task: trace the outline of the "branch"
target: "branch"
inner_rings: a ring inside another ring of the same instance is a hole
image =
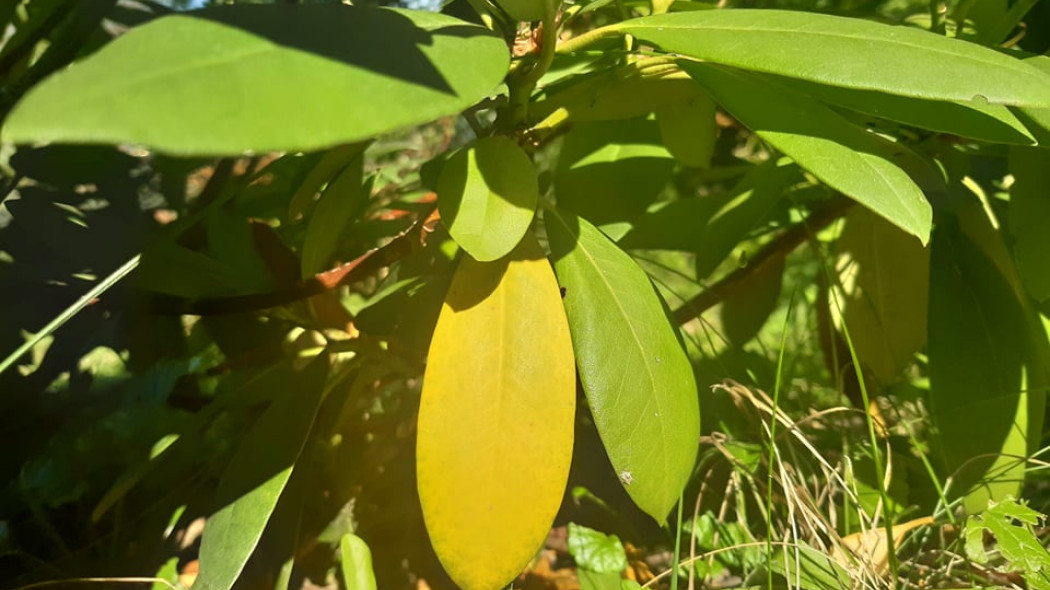
[[[559,54],[569,54],[577,52],[603,39],[616,36],[622,34],[618,23],[594,29],[560,42],[557,46],[556,51]]]
[[[751,258],[747,266],[738,269],[695,296],[673,312],[673,317],[679,326],[685,324],[732,295],[747,278],[767,265],[783,260],[810,236],[827,226],[847,212],[854,202],[843,196],[829,202],[826,206],[811,213],[807,219],[785,231]]]
[[[288,304],[311,297],[360,280],[406,257],[425,245],[427,235],[433,231],[441,218],[435,206],[422,212],[419,220],[384,246],[370,250],[352,261],[316,275],[299,283],[269,292],[201,299],[192,299],[157,293],[148,293],[150,311],[167,315],[220,315],[261,310]]]

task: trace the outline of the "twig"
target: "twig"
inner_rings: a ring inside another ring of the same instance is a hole
[[[308,298],[354,282],[402,259],[415,252],[425,244],[427,234],[432,231],[441,218],[435,206],[423,211],[421,219],[384,246],[370,250],[352,261],[314,276],[299,283],[269,292],[201,299],[192,299],[156,293],[149,293],[150,309],[156,313],[172,315],[220,315],[272,308]]]
[[[621,34],[619,24],[613,24],[588,31],[559,43],[556,50],[557,54],[569,54],[578,52],[591,45],[604,39],[616,36]]]
[[[844,214],[853,205],[853,201],[840,196],[823,208],[812,213],[807,219],[785,231],[750,259],[748,265],[733,272],[707,289],[696,295],[673,312],[673,318],[681,326],[727,298],[744,282],[753,274],[758,272],[767,265],[783,260],[790,253],[807,240],[810,235],[829,225]]]
[[[96,577],[94,578],[72,578],[53,580],[38,582],[19,587],[17,590],[28,590],[58,585],[79,584],[110,584],[114,583],[133,584],[160,583],[174,590],[178,590],[179,587],[174,585],[169,581],[165,579],[156,577]]]

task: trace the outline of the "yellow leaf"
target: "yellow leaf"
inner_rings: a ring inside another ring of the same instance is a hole
[[[456,272],[435,329],[424,379],[418,426],[417,453],[417,480],[425,521],[434,549],[450,577],[465,590],[496,590],[507,585],[526,566],[543,543],[560,504],[567,479],[572,448],[575,404],[575,367],[569,331],[556,279],[535,238],[530,233],[506,259],[483,264],[465,255]]]

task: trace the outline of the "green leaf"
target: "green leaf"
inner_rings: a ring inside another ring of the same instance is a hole
[[[1050,240],[1046,240],[1046,229],[1050,224],[1050,152],[1035,148],[1015,148],[1010,151],[1009,160],[1010,170],[1014,177],[1014,183],[1010,188],[1009,219],[1009,230],[1013,237],[1013,253],[1017,267],[1028,293],[1038,301],[1050,300]]]
[[[122,474],[106,492],[96,505],[92,512],[91,519],[93,523],[97,523],[108,510],[120,500],[156,466],[156,460],[174,443],[180,438],[178,434],[170,434],[163,437],[153,445],[148,460],[137,464],[133,466]],[[179,371],[184,375],[188,370],[188,366],[186,371]]]
[[[151,585],[151,590],[169,590],[174,585],[178,583],[178,571],[179,557],[175,556],[166,561],[154,575],[158,580]]]
[[[683,63],[683,67],[709,91],[722,106],[745,125],[825,183],[852,198],[918,238],[925,244],[928,240],[932,221],[932,211],[921,190],[900,166],[908,163],[906,149],[855,126],[826,106],[805,95],[761,77],[738,70],[696,63]]]
[[[667,316],[664,304],[643,269],[591,224],[566,211],[549,209],[544,216],[556,272],[565,293],[564,301],[580,378],[598,431],[619,480],[635,503],[659,522],[663,522],[691,474],[699,446],[699,407],[692,368]]]
[[[780,296],[785,265],[783,258],[764,265],[750,274],[738,287],[736,293],[721,304],[720,315],[724,332],[729,342],[737,346],[741,346],[758,334],[770,315],[775,309]]]
[[[340,559],[341,569],[346,590],[376,590],[377,586],[372,564],[371,552],[367,544],[359,537],[351,533],[346,533],[340,540]]]
[[[715,119],[716,103],[705,93],[701,92],[690,101],[665,106],[655,110],[655,118],[659,126],[663,143],[680,164],[691,167],[709,168],[714,151],[718,131]]]
[[[859,359],[881,383],[889,383],[895,380],[926,342],[927,309],[929,285],[929,248],[923,247],[897,228],[865,209],[853,208],[846,216],[846,225],[838,241],[840,279],[842,290],[840,302],[843,320],[848,328]]]
[[[286,5],[221,6],[194,13],[163,17],[126,33],[93,55],[33,88],[10,114],[3,131],[6,140],[16,142],[132,143],[180,155],[236,155],[248,152],[313,150],[362,139],[457,112],[491,93],[505,75],[509,57],[505,43],[482,28],[436,13],[330,4]]]
[[[902,26],[892,26],[864,20],[797,11],[732,9],[659,15],[626,21],[614,27],[617,31],[633,35],[666,51],[745,69],[781,75],[825,84],[925,99],[1039,107],[1050,107],[1050,77],[1017,59],[977,45]]]
[[[579,567],[597,573],[618,574],[626,569],[628,564],[625,551],[617,535],[607,535],[596,530],[569,522],[567,542],[568,551]]]
[[[0,6],[0,27],[7,27],[11,22],[13,16],[14,18],[15,11],[19,4],[14,2],[10,2],[3,6]],[[6,50],[6,43],[5,48]]]
[[[1019,0],[1011,4],[1008,10],[1004,10],[1000,17],[994,22],[978,26],[979,34],[976,41],[989,46],[996,46],[1003,42],[1021,22],[1029,11],[1037,4],[1040,0]],[[989,4],[988,1],[981,4]]]
[[[667,183],[674,168],[674,160],[662,144],[657,126],[652,120],[636,118],[621,121],[577,124],[566,136],[555,171],[554,186],[559,206],[568,208],[596,224],[630,220],[642,214]]]
[[[953,497],[965,496],[967,511],[976,513],[984,509],[989,499],[998,499],[1017,494],[1024,476],[1023,457],[1027,456],[1031,436],[1038,436],[1037,421],[1042,415],[1030,414],[1026,364],[1030,357],[1027,319],[1009,283],[986,253],[956,226],[946,223],[938,227],[931,252],[928,341],[931,415],[939,433],[939,444],[954,479],[951,493]]]
[[[329,268],[333,256],[339,243],[344,237],[343,233],[351,222],[362,214],[370,193],[363,185],[363,154],[358,154],[328,185],[310,216],[309,222],[303,244],[301,260],[301,273],[305,279]]]
[[[716,551],[711,567],[706,568],[708,572],[714,573],[722,570],[726,566],[733,568],[749,570],[767,563],[765,548],[758,545],[755,539],[746,526],[736,521],[727,521],[706,510],[693,525],[693,531],[684,530],[683,533],[696,533],[698,547],[705,552]],[[754,445],[756,454],[761,454],[761,449]],[[719,551],[732,548],[732,551]]]
[[[1036,108],[1010,107],[1012,112],[1021,120],[1040,145],[1050,145],[1050,108]],[[1043,55],[1029,56],[1022,61],[1036,68],[1050,77],[1050,57]]]
[[[232,282],[240,292],[257,292],[269,290],[274,284],[274,277],[269,267],[257,247],[256,235],[251,222],[243,213],[235,208],[233,203],[228,203],[212,211],[205,219],[209,249],[212,257],[224,264],[230,273],[226,280]]]
[[[585,569],[581,569],[577,571],[580,584],[580,590],[623,590],[622,582],[624,581],[619,574],[615,573],[601,572],[597,572]]]
[[[321,188],[361,154],[367,146],[367,142],[361,142],[352,144],[338,146],[324,152],[314,153],[309,156],[312,166],[297,185],[288,205],[287,220],[296,220],[306,212],[314,201],[317,193]]]
[[[696,254],[697,277],[707,277],[757,225],[765,219],[791,183],[800,177],[798,167],[786,158],[768,160],[750,170],[728,194],[675,200],[659,205],[635,222],[633,228],[618,242],[621,247],[632,249],[665,249],[689,251]]]
[[[1038,141],[1038,145],[1043,146],[1050,145],[1050,109],[1028,109],[1011,107],[1011,110],[1025,126],[1034,138]]]
[[[855,533],[859,535],[871,534],[871,529],[865,531],[866,527],[861,523],[869,521],[888,505],[892,513],[899,513],[907,508],[911,488],[909,471],[902,469],[892,472],[888,485],[879,480],[874,458],[869,447],[858,447],[852,454],[849,470],[844,476],[848,486],[855,491],[856,501],[851,500],[844,505],[842,519],[850,523],[851,527],[843,532],[851,534]],[[925,329],[925,322],[921,327]]]
[[[964,532],[964,549],[968,557],[977,563],[982,564],[989,562],[989,555],[985,549],[984,540],[984,528],[981,524],[981,516],[973,516],[967,521],[967,525]]]
[[[570,120],[581,122],[623,119],[647,115],[655,110],[666,106],[688,102],[702,94],[702,90],[689,83],[688,77],[678,68],[664,59],[653,60],[642,58],[634,62],[588,75],[577,76],[551,90],[549,97],[530,106],[529,117],[541,121],[562,108]]]
[[[1010,0],[983,0],[979,2],[959,2],[952,9],[948,18],[959,23],[969,22],[974,28],[965,27],[960,33],[961,38],[976,39],[982,37],[981,33],[986,32],[1006,14]]]
[[[926,100],[852,88],[845,88],[780,77],[779,81],[826,103],[869,115],[925,129],[996,143],[1027,145],[1035,144],[1035,139],[1021,120],[1006,106],[971,102]]]
[[[776,550],[769,561],[769,567],[775,573],[783,576],[787,583],[788,588],[800,588],[806,590],[826,590],[850,588],[853,584],[851,574],[832,557],[804,544],[800,544],[781,550]]]
[[[437,182],[438,207],[453,239],[476,260],[486,262],[498,259],[509,253],[521,240],[532,221],[539,196],[539,188],[536,169],[526,153],[509,137],[493,136],[481,139],[450,157],[444,164]]]
[[[988,558],[983,545],[982,533],[986,529],[994,534],[1000,555],[1013,567],[1020,569],[1028,576],[1033,574],[1050,573],[1050,554],[1034,532],[1032,528],[1045,519],[1044,515],[1009,497],[997,502],[989,502],[988,507],[980,516],[971,517],[967,522],[965,531],[967,555],[979,562],[984,563]]]
[[[160,239],[149,245],[143,254],[141,263],[132,279],[138,287],[158,292],[188,297],[199,297],[210,294],[227,293],[237,289],[238,285],[236,269],[226,262],[218,260],[207,255],[184,247],[170,240]]]
[[[276,373],[273,378],[280,380],[279,384],[267,383],[267,387],[275,388],[281,395],[262,415],[239,446],[218,485],[216,496],[218,508],[208,519],[200,549],[200,576],[193,586],[199,590],[229,590],[237,579],[258,542],[299,457],[311,428],[324,393],[328,367],[327,359],[322,355],[299,373],[288,369]]]
[[[0,13],[7,12],[9,17],[14,15],[13,34],[5,40],[0,50],[0,72],[5,78],[10,74],[9,70],[19,61],[33,54],[32,47],[50,32],[52,28],[56,27],[68,16],[73,0],[35,0],[31,2],[20,3],[24,6],[24,20],[16,9],[20,5],[19,1],[8,2],[4,8],[0,8]],[[4,22],[5,29],[8,24]]]
[[[274,586],[274,590],[289,590],[290,579],[294,569],[295,564],[295,560],[294,556],[284,562],[278,572]]]

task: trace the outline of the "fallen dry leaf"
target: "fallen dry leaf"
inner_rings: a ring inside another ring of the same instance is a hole
[[[848,550],[854,558],[860,560],[881,575],[888,572],[888,553],[885,528],[879,528],[852,534],[842,538],[841,543],[833,552],[833,558],[842,565],[848,568],[854,564],[853,559],[843,551]],[[920,526],[932,524],[933,518],[927,515],[892,527],[894,546],[898,547],[908,532]]]
[[[580,586],[577,576],[573,570],[569,568],[553,569],[553,565],[557,559],[556,551],[546,548],[534,562],[534,566],[525,572],[520,586],[516,585],[524,590],[579,590]]]
[[[178,581],[179,585],[185,588],[189,588],[193,585],[199,574],[199,561],[195,559],[194,560],[187,562],[178,575]]]

